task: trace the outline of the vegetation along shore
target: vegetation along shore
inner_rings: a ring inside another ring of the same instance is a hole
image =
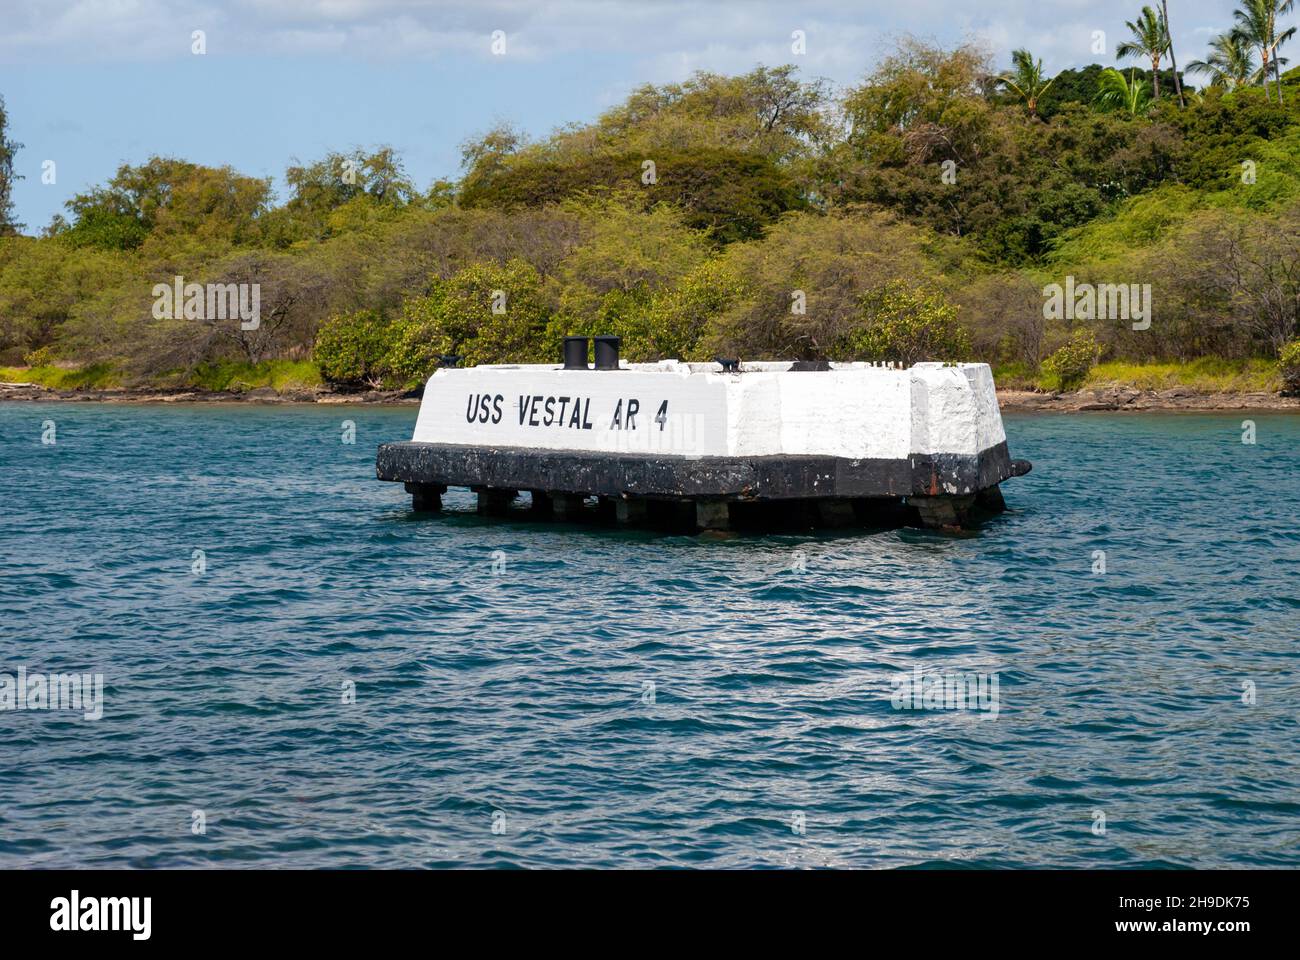
[[[1300,382],[1300,71],[1284,71],[1288,41],[1279,0],[1241,0],[1229,30],[1203,51],[1173,51],[1161,9],[1143,7],[1092,65],[1048,76],[1030,51],[1016,50],[1006,70],[975,44],[946,49],[906,37],[855,86],[840,90],[785,65],[641,88],[595,120],[532,140],[503,124],[464,144],[461,176],[419,188],[390,147],[348,149],[287,167],[283,199],[266,180],[161,155],[122,165],[109,181],[78,196],[43,230],[13,223],[10,193],[21,148],[0,104],[0,399],[402,401],[440,364],[554,361],[564,334],[621,334],[625,359],[983,360],[991,363],[1008,407],[1058,409],[1297,409]]]

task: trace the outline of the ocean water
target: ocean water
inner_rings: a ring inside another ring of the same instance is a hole
[[[556,867],[983,867],[1300,866],[1300,417],[1281,415],[1008,415],[1011,455],[1033,460],[1034,472],[1003,485],[1011,510],[969,536],[896,529],[821,536],[697,537],[477,518],[469,493],[452,491],[444,517],[416,518],[401,487],[373,479],[376,444],[409,437],[416,409],[351,406],[0,404],[0,672],[102,674],[102,717],[67,709],[0,711],[0,867]],[[899,708],[900,679],[974,675],[985,684],[974,709]],[[1242,443],[1245,416],[1255,421],[1256,443]],[[344,420],[355,421],[355,444],[343,443]]]

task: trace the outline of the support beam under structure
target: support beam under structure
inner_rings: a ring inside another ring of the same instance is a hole
[[[412,509],[416,512],[440,512],[442,508],[442,496],[446,491],[446,485],[418,482],[405,482],[405,490],[412,495]]]
[[[724,500],[696,500],[695,505],[695,525],[698,530],[730,530],[730,510],[728,502]]]
[[[970,509],[976,499],[974,495],[963,496],[910,496],[907,502],[918,510],[922,524],[929,529],[960,529],[966,524]]]
[[[975,508],[987,514],[996,514],[1004,512],[1007,508],[1004,498],[997,484],[978,491],[975,498]]]
[[[512,489],[480,488],[477,491],[477,510],[480,515],[500,515],[506,513],[517,496],[517,491]]]
[[[618,498],[614,500],[616,521],[621,525],[640,524],[647,522],[648,516],[648,504],[645,499],[637,498]]]
[[[584,512],[586,498],[582,494],[556,493],[550,495],[554,518],[561,521],[576,522],[581,518]]]
[[[821,499],[816,502],[816,510],[818,525],[826,527],[844,527],[854,525],[857,521],[852,499]]]

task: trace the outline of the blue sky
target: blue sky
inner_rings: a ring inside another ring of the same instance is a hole
[[[901,33],[943,41],[981,40],[1004,64],[1012,47],[1027,46],[1053,70],[1113,58],[1092,54],[1093,30],[1103,30],[1111,52],[1142,5],[1136,0],[990,0],[979,2],[832,0],[805,3],[762,0],[480,0],[476,3],[409,0],[0,0],[0,88],[10,115],[10,137],[22,142],[14,198],[18,218],[32,234],[47,224],[69,197],[109,178],[119,165],[161,153],[277,179],[292,160],[310,161],[333,149],[390,144],[397,149],[418,186],[458,174],[460,142],[504,120],[535,136],[564,123],[589,121],[641,83],[681,80],[697,69],[741,73],[757,64],[797,63],[804,74],[847,86],[861,77]],[[1233,0],[1169,0],[1179,63],[1203,55],[1207,39],[1230,25]],[[791,33],[805,32],[807,53],[791,54]],[[56,183],[40,182],[44,160],[56,161]],[[191,53],[194,30],[205,31],[206,54]],[[492,54],[492,33],[505,32],[505,55]]]

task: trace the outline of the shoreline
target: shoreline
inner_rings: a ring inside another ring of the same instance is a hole
[[[1278,394],[1259,392],[1206,394],[1183,388],[1158,391],[1118,385],[1085,388],[1071,393],[1044,393],[1023,390],[999,389],[997,395],[1001,412],[1225,412],[1229,411],[1300,412],[1300,397],[1285,397]],[[314,404],[416,406],[421,399],[408,391],[370,391],[351,393],[317,390],[277,392],[269,387],[243,392],[206,391],[187,389],[56,390],[35,384],[0,382],[0,402],[197,403]]]
[[[1276,393],[1258,392],[1224,393],[1200,393],[1187,388],[1176,388],[1162,391],[1140,389],[1132,386],[1108,385],[1103,387],[1086,388],[1075,392],[1050,394],[1019,390],[997,390],[999,406],[1003,413],[1046,412],[1074,413],[1081,412],[1300,412],[1300,397],[1286,397]]]
[[[288,403],[409,405],[419,405],[419,397],[405,391],[367,391],[355,393],[341,393],[328,390],[305,390],[278,392],[268,387],[238,392],[197,390],[193,389],[123,388],[103,390],[60,390],[29,383],[20,384],[0,382],[0,402],[72,402],[135,403],[222,403],[283,404]]]

